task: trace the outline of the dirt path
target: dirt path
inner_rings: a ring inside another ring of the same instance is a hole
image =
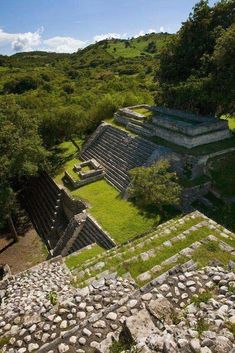
[[[14,243],[8,247],[4,251],[0,253],[0,264],[8,264],[10,267],[13,274],[22,271],[35,265],[45,260],[47,256],[47,251],[39,236],[34,229],[30,229],[30,230],[26,232],[23,236],[19,236],[19,241],[16,243]],[[5,244],[6,245],[11,242],[5,238],[5,242],[4,240],[1,241],[1,245]]]

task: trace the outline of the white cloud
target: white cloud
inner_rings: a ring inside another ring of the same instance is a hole
[[[4,45],[8,43],[10,44],[13,50],[14,51],[18,52],[19,51],[28,51],[36,49],[41,43],[41,33],[43,32],[43,28],[39,28],[36,32],[16,33],[8,33],[1,29],[0,30],[0,45],[2,44]]]
[[[136,37],[147,35],[145,34],[157,33],[156,29],[153,29],[151,28],[146,31],[144,30],[138,31],[140,32],[135,35],[134,34],[134,38],[138,38]]]
[[[46,50],[50,51],[54,51],[60,53],[71,53],[75,52],[79,49],[84,47],[86,44],[86,42],[70,37],[56,36],[51,38],[50,38],[43,41],[43,45],[46,46]]]
[[[118,33],[105,33],[107,34],[102,34],[94,36],[94,38],[93,38],[95,42],[98,42],[106,39],[110,39],[114,38],[116,39],[125,38],[126,36],[126,34],[122,35]]]
[[[83,41],[73,37],[65,36],[56,36],[46,39],[43,38],[43,31],[44,31],[43,27],[34,32],[16,33],[9,33],[4,30],[0,28],[0,47],[11,47],[11,52],[18,52],[25,51],[40,50],[51,51],[61,53],[73,53],[89,44],[107,39],[115,38],[118,39],[127,39],[131,35],[127,33],[122,34],[113,32],[102,34],[95,35],[91,41]],[[153,33],[157,33],[156,29],[151,28],[147,30],[141,30],[138,34],[134,35],[134,38],[148,34]],[[162,25],[160,28],[160,32],[165,32],[166,30]]]

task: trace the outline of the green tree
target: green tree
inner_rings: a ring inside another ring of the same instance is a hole
[[[83,111],[71,106],[72,107],[60,107],[56,109],[52,114],[48,114],[45,118],[42,123],[41,132],[47,145],[51,146],[61,141],[66,140],[70,140],[78,147],[74,139],[77,136],[83,133],[86,128],[87,120],[85,119],[85,115]]]
[[[152,165],[148,167],[139,167],[134,169],[130,171],[131,179],[131,186],[129,190],[130,194],[138,201],[144,206],[155,205],[158,207],[162,213],[164,206],[171,205],[177,205],[180,201],[181,186],[178,183],[178,178],[176,173],[170,171],[169,162],[165,160],[161,160]]]
[[[13,93],[14,94],[21,94],[27,91],[37,89],[39,85],[39,81],[35,78],[30,76],[24,76],[26,77],[17,78],[13,80],[6,82],[3,87],[3,92],[7,94]]]
[[[42,145],[41,139],[38,133],[38,124],[35,118],[22,110],[15,102],[14,98],[10,96],[1,102],[0,107],[0,183],[0,226],[3,226],[15,210],[15,191],[22,180],[31,175],[35,175],[40,167],[43,168],[48,154]]]
[[[234,55],[234,32],[233,28],[234,18],[235,0],[222,0],[218,2],[212,7],[209,6],[207,0],[201,0],[194,8],[187,21],[184,22],[176,37],[169,40],[168,44],[162,48],[160,56],[160,66],[158,71],[156,77],[160,83],[160,87],[157,92],[155,100],[157,104],[163,104],[181,109],[188,109],[202,113],[211,114],[232,113],[234,109],[234,68],[232,63]]]

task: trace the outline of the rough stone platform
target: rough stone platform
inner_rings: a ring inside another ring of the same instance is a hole
[[[234,334],[235,318],[235,263],[230,260],[228,266],[223,266],[215,260],[213,264],[200,268],[190,257],[196,245],[186,251],[186,263],[176,265],[169,259],[167,260],[170,265],[169,269],[163,273],[157,273],[143,286],[139,287],[128,273],[122,276],[115,273],[104,272],[81,288],[75,286],[74,275],[66,266],[64,260],[60,257],[41,264],[29,270],[7,278],[0,283],[0,353],[28,353],[32,352],[45,353],[76,353],[92,352],[101,353],[122,352],[203,353],[231,353],[235,348]],[[217,242],[224,254],[229,253],[234,258],[234,248],[229,244],[234,235],[208,219],[209,231],[219,228],[223,237],[227,243],[212,235],[204,237],[197,243],[203,244]],[[200,221],[199,226],[193,226],[198,233],[203,232],[202,221],[198,218],[201,213],[197,212],[177,221],[171,221],[159,227],[159,237],[162,233],[177,232],[177,222],[182,226],[196,220]],[[154,239],[153,235],[148,239],[144,238],[125,245],[127,250],[132,251],[134,247],[142,249],[143,242],[147,246]],[[192,233],[186,231],[186,236],[190,237]],[[109,255],[107,251],[107,258],[102,261],[108,261]],[[114,250],[108,251],[114,256]],[[160,242],[158,246],[162,250]],[[89,262],[85,265],[89,268]]]

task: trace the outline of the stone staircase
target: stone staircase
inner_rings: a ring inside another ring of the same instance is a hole
[[[111,238],[99,225],[93,218],[84,211],[85,207],[84,203],[78,200],[71,199],[65,190],[59,188],[55,182],[44,172],[38,177],[32,178],[28,187],[22,195],[24,203],[34,226],[37,231],[43,239],[50,251],[51,255],[56,256],[61,254],[65,256],[86,246],[96,243],[105,249],[109,249],[115,246],[115,242]]]
[[[23,202],[29,214],[31,220],[34,226],[37,231],[42,237],[46,243],[49,249],[53,248],[59,239],[59,235],[57,234],[56,227],[60,224],[62,231],[66,226],[65,217],[62,217],[61,210],[61,191],[59,187],[54,183],[47,173],[44,172],[38,177],[31,178],[28,186],[22,194]]]
[[[106,232],[104,232],[94,219],[89,215],[88,214],[84,221],[84,224],[79,234],[74,240],[68,252],[68,254],[74,253],[78,250],[83,248],[89,244],[93,244],[95,243],[105,249],[109,249],[113,248],[116,244],[115,243]]]
[[[121,274],[129,272],[138,284],[142,285],[150,280],[176,263],[182,263],[191,257],[194,251],[203,244],[203,240],[211,236],[216,237],[215,240],[224,241],[230,241],[230,244],[234,242],[234,234],[226,230],[222,231],[220,227],[214,222],[199,212],[194,212],[178,220],[172,220],[159,227],[152,233],[136,239],[102,254],[92,259],[85,261],[82,265],[71,270],[77,279],[77,285],[83,286],[88,284],[95,279],[116,271]],[[226,249],[230,249],[228,244]]]
[[[145,164],[148,159],[157,147],[156,145],[140,137],[134,137],[125,132],[110,125],[103,125],[103,128],[99,132],[98,136],[81,152],[81,157],[86,160],[94,158],[102,165],[103,165],[106,171],[106,179],[120,191],[124,191],[130,183],[130,179],[128,173],[129,170],[142,165]]]

